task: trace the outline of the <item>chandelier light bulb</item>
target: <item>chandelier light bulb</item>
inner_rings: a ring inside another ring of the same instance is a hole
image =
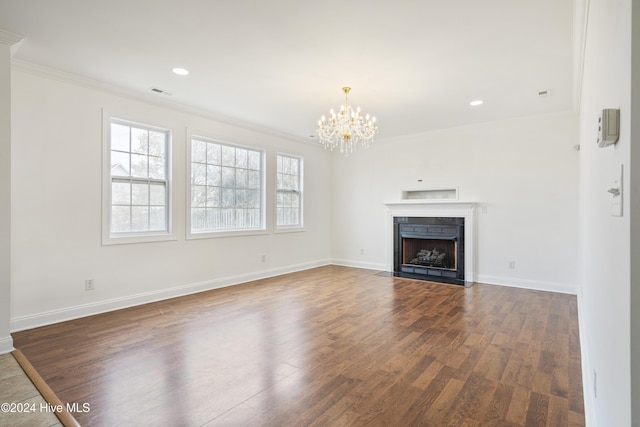
[[[321,117],[316,132],[319,137],[319,141],[323,144],[325,148],[334,149],[340,146],[340,152],[347,156],[357,149],[358,145],[367,149],[378,129],[375,117],[370,118],[369,114],[363,117],[359,106],[354,110],[349,104],[348,96],[351,88],[345,87],[341,89],[345,95],[345,104],[341,106],[337,116],[333,109],[330,110],[331,120],[325,124],[325,116]]]

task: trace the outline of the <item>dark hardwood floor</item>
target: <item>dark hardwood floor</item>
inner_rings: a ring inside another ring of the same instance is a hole
[[[367,270],[328,266],[15,333],[14,345],[21,350],[62,401],[76,404],[84,410],[73,414],[82,426],[414,426],[583,426],[584,418],[576,296],[478,284],[469,288],[389,277]]]

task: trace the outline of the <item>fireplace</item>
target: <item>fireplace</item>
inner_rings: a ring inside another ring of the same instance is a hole
[[[411,278],[463,285],[465,284],[465,219],[461,217],[394,217],[393,222],[394,247],[393,252],[393,265],[394,275]]]

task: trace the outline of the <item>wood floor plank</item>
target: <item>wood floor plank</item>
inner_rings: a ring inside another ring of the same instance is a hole
[[[391,277],[368,270],[327,266],[15,333],[14,342],[64,403],[88,403],[92,411],[73,414],[82,426],[134,425],[279,426],[317,425],[372,426],[406,425],[509,426],[585,426],[576,296],[480,284],[464,287]]]

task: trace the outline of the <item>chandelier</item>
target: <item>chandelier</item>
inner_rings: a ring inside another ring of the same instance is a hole
[[[349,104],[348,96],[351,88],[347,87],[342,88],[345,95],[345,104],[341,106],[337,115],[332,108],[330,111],[330,116],[327,120],[323,115],[318,122],[318,127],[316,131],[322,144],[325,148],[330,148],[332,151],[339,146],[341,152],[346,156],[355,151],[359,143],[364,148],[368,148],[369,144],[378,130],[375,117],[370,118],[369,114],[362,115],[359,107],[354,111]]]

